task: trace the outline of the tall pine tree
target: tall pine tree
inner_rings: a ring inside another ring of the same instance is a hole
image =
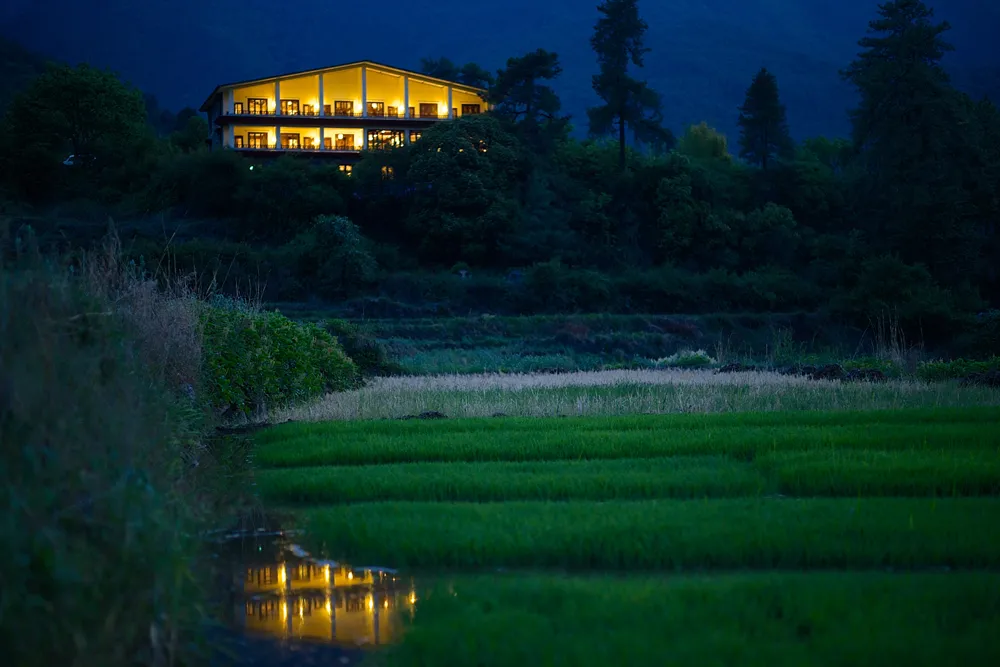
[[[969,121],[941,63],[944,54],[953,49],[942,37],[950,27],[947,22],[934,23],[932,10],[919,0],[893,0],[879,5],[877,19],[869,23],[869,34],[858,42],[862,50],[842,75],[858,89],[861,101],[851,115],[854,146],[868,172],[870,186],[866,195],[871,243],[885,251],[897,253],[907,262],[925,262],[942,282],[955,286],[968,280],[967,267],[976,265],[979,252],[974,221],[975,214],[963,181],[974,147],[968,131]]]
[[[744,103],[739,109],[738,124],[740,128],[740,156],[766,170],[775,158],[789,156],[793,146],[788,127],[785,108],[780,101],[776,76],[765,68],[761,68],[754,77],[747,91]]]
[[[592,87],[605,104],[588,110],[590,133],[594,136],[616,133],[618,137],[620,169],[624,170],[626,163],[626,129],[631,128],[635,141],[659,147],[670,147],[674,142],[674,136],[662,127],[661,101],[659,95],[644,82],[629,76],[630,67],[643,67],[643,56],[650,50],[644,47],[644,36],[648,26],[639,14],[637,0],[606,0],[597,8],[600,15],[590,43],[598,58],[599,73],[592,78]]]

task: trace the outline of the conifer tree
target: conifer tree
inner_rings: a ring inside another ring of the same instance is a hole
[[[588,114],[591,135],[597,136],[616,133],[619,141],[619,167],[624,170],[626,163],[626,132],[631,128],[635,141],[667,148],[674,143],[673,135],[662,127],[661,97],[643,81],[637,80],[629,75],[630,68],[643,67],[643,56],[650,50],[644,46],[644,36],[648,26],[639,14],[637,0],[605,0],[597,9],[601,16],[596,24],[590,43],[598,58],[599,73],[592,78],[593,89],[603,101],[603,105],[589,109]]]
[[[975,214],[965,191],[963,164],[967,164],[973,147],[968,134],[969,121],[940,61],[953,47],[942,38],[950,24],[933,20],[933,11],[919,0],[892,0],[878,5],[878,18],[870,22],[868,34],[858,42],[862,50],[841,76],[855,85],[860,95],[859,106],[851,112],[853,144],[869,175],[866,201],[872,242],[885,251],[898,253],[905,262],[924,262],[946,283],[956,284],[965,280],[965,268],[976,262],[978,244],[971,219]]]
[[[761,68],[754,77],[747,91],[744,103],[739,109],[738,124],[740,128],[740,156],[767,171],[769,165],[775,158],[788,156],[792,148],[792,142],[788,127],[785,108],[780,101],[776,76],[765,68]]]

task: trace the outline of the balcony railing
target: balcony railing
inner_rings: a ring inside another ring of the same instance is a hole
[[[361,146],[350,146],[334,145],[327,147],[315,145],[305,145],[301,144],[293,145],[288,144],[282,145],[271,142],[269,143],[256,143],[247,145],[228,147],[235,150],[252,151],[265,151],[269,150],[296,151],[318,152],[335,153],[356,153],[361,150]]]
[[[404,119],[418,119],[441,120],[450,118],[451,114],[435,113],[423,113],[417,112],[410,114],[379,112],[371,111],[366,115],[359,111],[322,113],[315,110],[300,111],[295,113],[283,113],[273,110],[265,112],[245,110],[238,113],[234,110],[227,110],[223,115],[228,116],[239,116],[283,118],[308,117],[313,118],[351,118]]]

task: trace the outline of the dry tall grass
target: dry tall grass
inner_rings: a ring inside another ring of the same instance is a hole
[[[124,262],[119,236],[111,229],[99,250],[82,255],[80,263],[80,272],[86,290],[109,304],[108,314],[113,313],[127,321],[144,362],[152,368],[168,386],[179,389],[196,386],[200,377],[202,358],[201,332],[199,322],[199,300],[192,287],[194,275],[170,274],[160,271],[151,275],[132,262]]]
[[[273,421],[296,420],[316,421],[394,418],[435,410],[451,417],[473,417],[494,415],[525,416],[655,414],[688,412],[701,413],[733,411],[817,410],[853,410],[966,405],[1000,405],[1000,391],[983,388],[961,388],[953,384],[928,384],[907,379],[878,384],[819,381],[767,372],[719,374],[703,370],[623,370],[558,374],[492,374],[381,378],[356,391],[328,395],[316,402],[272,415]]]

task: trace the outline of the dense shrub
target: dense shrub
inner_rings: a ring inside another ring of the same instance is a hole
[[[934,361],[922,363],[917,367],[917,376],[921,379],[928,381],[938,381],[965,378],[971,375],[1000,372],[1000,357],[994,357],[988,360],[978,361],[959,359],[948,361]]]
[[[356,364],[361,375],[367,377],[397,374],[402,371],[401,367],[391,359],[385,344],[378,340],[371,329],[362,325],[339,319],[326,319],[321,325],[325,331],[334,336],[350,359]]]
[[[701,368],[713,365],[717,362],[704,350],[693,351],[689,349],[684,349],[667,357],[658,359],[654,362],[657,367],[678,368]]]
[[[297,277],[303,285],[308,285],[310,292],[327,299],[342,297],[370,283],[377,267],[370,241],[362,235],[356,225],[343,216],[321,215],[314,220],[312,226],[299,234],[285,246],[289,259],[293,261]]]
[[[317,325],[296,323],[277,312],[258,312],[243,302],[219,297],[204,309],[202,315],[204,331],[204,383],[210,404],[222,415],[251,415],[333,391],[348,389],[358,383],[358,369],[333,337]]]

